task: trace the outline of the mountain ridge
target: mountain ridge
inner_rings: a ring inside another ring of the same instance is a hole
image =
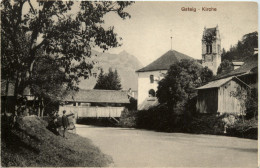
[[[90,77],[87,79],[81,79],[79,86],[80,89],[93,89],[97,81],[99,73],[101,68],[103,69],[105,73],[107,73],[109,68],[112,68],[113,70],[117,69],[119,75],[121,80],[122,90],[126,90],[130,88],[133,90],[137,90],[137,81],[138,77],[135,71],[139,69],[143,66],[139,60],[133,55],[124,50],[117,54],[110,53],[106,52],[99,52],[95,50],[92,50],[91,57],[92,58],[87,58],[91,61],[95,63],[93,66]]]

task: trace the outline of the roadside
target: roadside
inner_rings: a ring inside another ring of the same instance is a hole
[[[196,134],[172,133],[167,133],[136,129],[132,128],[99,127],[84,125],[77,125],[77,134],[88,138],[105,153],[113,157],[114,166],[121,167],[201,167],[257,167],[257,140],[246,139],[233,137]]]
[[[63,167],[67,166],[74,167],[96,167],[109,166],[112,162],[112,158],[104,154],[96,147],[93,144],[89,139],[71,133],[67,133],[67,140],[60,136],[57,136],[51,132],[46,128],[47,124],[48,123],[36,116],[29,116],[19,120],[18,119],[18,124],[15,129],[6,129],[2,121],[1,152],[1,166],[6,167],[12,166],[13,167],[20,167],[24,166],[29,167],[33,166],[34,167],[57,167],[55,166]]]

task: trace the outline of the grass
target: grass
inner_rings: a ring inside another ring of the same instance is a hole
[[[2,126],[1,161],[1,165],[5,167],[13,166],[16,167],[27,167],[31,166],[36,167],[42,167],[46,166],[51,167],[57,166],[62,167],[98,167],[109,166],[112,162],[112,158],[102,153],[98,148],[94,146],[90,140],[71,133],[67,133],[67,138],[69,139],[64,139],[63,137],[55,135],[46,128],[47,122],[43,120],[36,116],[27,116],[29,117],[19,118],[18,123],[14,129],[8,129],[4,124],[2,119]]]

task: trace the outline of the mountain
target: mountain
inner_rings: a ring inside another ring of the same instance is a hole
[[[89,61],[91,61],[95,63],[91,73],[92,73],[92,76],[88,77],[90,78],[85,80],[83,78],[78,86],[82,89],[93,89],[97,81],[99,73],[100,73],[100,69],[103,68],[103,69],[106,74],[111,66],[112,70],[117,69],[118,72],[121,80],[122,89],[125,90],[132,88],[132,90],[137,90],[137,81],[138,77],[135,71],[143,67],[139,60],[134,56],[130,54],[125,51],[123,51],[118,54],[113,54],[100,52],[96,51],[92,51],[92,55],[89,59]]]

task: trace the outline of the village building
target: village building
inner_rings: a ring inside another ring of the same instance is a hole
[[[216,27],[212,28],[204,28],[202,39],[202,66],[205,67],[207,66],[212,71],[215,76],[217,73],[218,68],[221,62],[221,40],[219,30],[217,25]]]
[[[237,69],[244,64],[244,62],[238,61],[232,61],[232,65],[234,70]]]
[[[73,92],[66,97],[63,101],[63,102],[59,107],[59,114],[62,115],[63,110],[65,110],[69,113],[71,113],[75,114],[76,118],[97,118],[101,117],[110,118],[118,118],[120,117],[122,112],[130,103],[129,91],[121,90],[85,90],[81,89],[77,92]],[[133,93],[135,92],[133,90],[131,95],[135,95]],[[132,97],[135,98],[134,96]]]
[[[158,101],[156,97],[156,93],[158,85],[158,82],[162,79],[163,79],[171,65],[178,61],[182,59],[193,59],[191,57],[174,50],[170,50],[164,54],[159,58],[150,64],[143,68],[136,71],[138,75],[138,110],[141,110],[146,109],[151,106],[158,104]]]
[[[249,57],[245,60],[244,64],[229,73],[217,76],[214,80],[203,86],[197,88],[198,92],[197,106],[197,111],[201,113],[228,113],[243,114],[243,100],[238,98],[236,94],[239,88],[243,90],[251,90],[258,87],[258,53],[255,53],[253,56]]]

